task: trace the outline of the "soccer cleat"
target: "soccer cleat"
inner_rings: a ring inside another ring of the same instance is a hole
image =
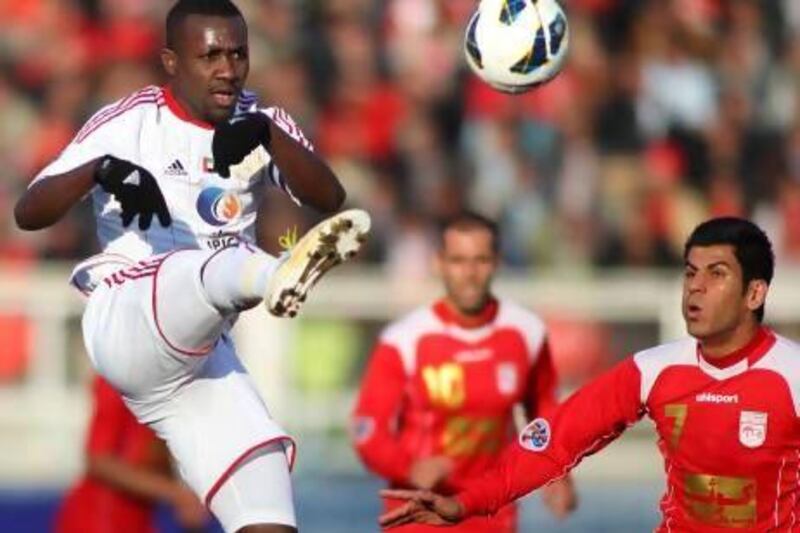
[[[295,243],[296,232],[289,231],[286,237],[279,240],[281,244],[291,248],[288,252],[288,256],[276,270],[269,282],[264,300],[270,313],[279,317],[294,317],[305,300],[308,292],[316,283],[322,275],[335,266],[355,256],[365,240],[371,224],[370,217],[367,212],[357,209],[352,209],[337,214],[325,220],[314,227]]]

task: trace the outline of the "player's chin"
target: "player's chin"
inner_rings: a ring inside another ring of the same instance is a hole
[[[225,104],[221,104],[214,101],[208,103],[207,108],[207,115],[211,124],[218,124],[227,121],[233,114],[236,106],[235,102],[229,105]]]
[[[699,340],[702,340],[710,335],[710,329],[707,324],[705,324],[697,320],[686,320],[686,326],[687,332],[693,337]]]

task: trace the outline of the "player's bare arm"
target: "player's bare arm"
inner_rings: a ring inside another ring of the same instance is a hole
[[[187,527],[202,527],[207,518],[205,507],[195,494],[187,487],[169,475],[133,466],[110,454],[91,456],[88,461],[88,471],[91,476],[133,496],[147,500],[166,504],[174,508],[182,524]]]
[[[94,187],[95,183],[93,177],[98,160],[93,160],[73,170],[60,175],[52,176],[34,183],[17,201],[14,211],[15,221],[19,228],[28,231],[38,230],[51,226],[57,222]]]

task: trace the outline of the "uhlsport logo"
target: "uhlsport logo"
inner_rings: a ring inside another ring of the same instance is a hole
[[[210,187],[203,190],[198,197],[197,204],[197,210],[202,219],[209,224],[215,226],[222,226],[234,221],[241,215],[242,209],[241,202],[235,192],[230,191],[226,191],[218,187]]]
[[[547,420],[543,418],[536,418],[523,429],[519,435],[519,442],[521,446],[529,450],[537,452],[543,451],[548,447],[551,437],[551,431],[550,426]]]

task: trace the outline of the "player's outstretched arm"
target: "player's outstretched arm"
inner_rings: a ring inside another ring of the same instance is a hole
[[[65,173],[46,177],[33,184],[18,201],[15,208],[15,218],[19,227],[25,230],[36,230],[48,227],[60,220],[69,209],[79,201],[96,185],[115,197],[120,206],[120,214],[123,226],[127,227],[138,215],[138,226],[140,230],[148,230],[154,217],[158,218],[159,223],[165,227],[171,225],[171,217],[166,202],[154,177],[145,169],[128,161],[107,155],[101,158],[96,159]]]
[[[236,167],[252,159],[255,166],[260,167],[265,164],[263,157],[258,155],[259,145],[268,151],[291,192],[301,203],[322,212],[332,212],[339,209],[345,198],[345,191],[327,164],[311,151],[289,135],[264,113],[255,112],[237,116],[229,121],[218,124],[215,130],[212,146],[215,172],[224,177],[228,177],[235,172]],[[248,168],[247,172],[258,170]]]
[[[427,490],[381,490],[381,496],[394,499],[406,500],[406,503],[397,508],[382,515],[378,520],[382,528],[391,528],[410,523],[418,523],[439,526],[453,525],[461,521],[464,516],[464,510],[460,502],[455,497],[446,497]]]
[[[406,500],[410,503],[380,517],[382,523],[400,524],[410,522],[433,523],[440,519],[451,521],[474,515],[486,515],[494,513],[512,501],[563,476],[586,456],[596,452],[612,441],[643,414],[640,396],[641,375],[633,360],[628,359],[574,394],[548,417],[534,420],[521,432],[519,440],[505,451],[495,466],[472,480],[453,498],[443,498],[428,491],[386,491],[381,495]]]
[[[93,177],[98,160],[93,160],[66,173],[47,177],[36,182],[24,192],[17,202],[14,211],[15,221],[20,229],[30,231],[38,230],[51,226],[60,220],[72,206],[79,202],[95,185]]]

